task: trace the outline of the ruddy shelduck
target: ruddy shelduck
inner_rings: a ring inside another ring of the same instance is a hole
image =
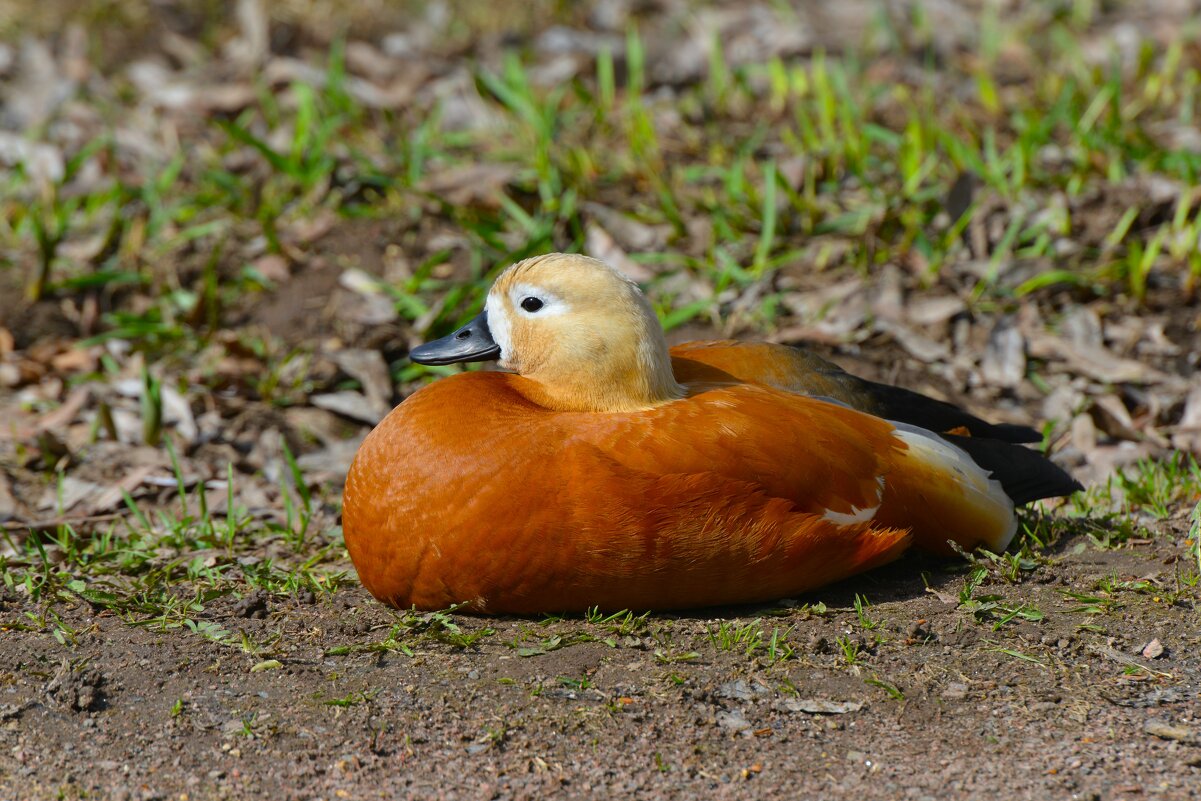
[[[480,613],[527,613],[601,609],[666,609],[764,601],[796,595],[895,559],[910,546],[950,554],[949,539],[964,549],[1004,550],[1016,530],[1015,503],[1070,493],[1080,485],[1039,454],[1014,443],[1038,436],[1022,426],[992,426],[946,403],[858,379],[799,349],[763,343],[699,342],[668,348],[661,326],[638,286],[607,265],[579,255],[552,254],[515,263],[496,279],[480,315],[455,333],[412,350],[413,361],[432,365],[497,359],[506,371],[468,372],[443,378],[415,392],[389,414],[364,441],[350,469],[344,495],[343,524],[346,544],[363,584],[378,599],[393,606],[435,609],[461,603]]]

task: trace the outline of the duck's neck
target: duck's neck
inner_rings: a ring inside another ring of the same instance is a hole
[[[650,330],[632,331],[618,342],[610,342],[603,352],[592,354],[575,354],[575,358],[547,365],[533,373],[522,373],[529,381],[524,392],[533,400],[544,407],[560,411],[605,412],[629,412],[646,410],[684,397],[685,391],[677,382],[673,373],[667,344],[657,324]]]

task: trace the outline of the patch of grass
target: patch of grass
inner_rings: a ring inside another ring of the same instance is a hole
[[[751,655],[762,647],[763,639],[762,620],[758,618],[745,623],[737,621],[721,621],[716,628],[706,627],[710,643],[719,651],[738,651]]]
[[[1159,519],[1167,518],[1180,503],[1188,503],[1201,496],[1201,464],[1191,455],[1177,451],[1162,460],[1142,459],[1130,467],[1119,467],[1105,483],[1092,486],[1084,493],[1079,493],[1070,500],[1073,514],[1098,518],[1098,510],[1109,509],[1113,518],[1128,518],[1139,510]]]
[[[930,279],[966,258],[961,234],[1000,206],[1008,218],[979,255],[990,267],[974,291],[977,301],[993,303],[1063,285],[1143,300],[1154,274],[1200,276],[1201,205],[1187,192],[1154,218],[1130,204],[1102,239],[1088,240],[1064,203],[1151,174],[1192,185],[1201,173],[1201,156],[1156,140],[1157,126],[1194,121],[1196,71],[1187,66],[1185,33],[1124,69],[1095,66],[1076,45],[1081,23],[1059,17],[1029,32],[997,20],[995,42],[1019,38],[1048,63],[1010,90],[999,58],[978,59],[970,69],[975,92],[939,92],[932,68],[901,73],[888,84],[870,73],[872,62],[906,56],[904,37],[889,37],[881,53],[728,63],[720,39],[712,43],[707,77],[662,101],[649,92],[645,45],[636,26],[626,36],[621,81],[612,50],[602,50],[591,73],[548,86],[536,81],[526,54],[508,50],[496,69],[478,68],[474,83],[500,124],[479,132],[444,130],[439,113],[397,114],[367,110],[349,93],[344,41],[335,39],[314,77],[268,92],[234,117],[213,114],[195,145],[141,166],[133,180],[110,167],[118,162],[110,136],[83,143],[67,158],[62,176],[46,186],[19,170],[6,177],[9,200],[0,204],[0,237],[40,266],[28,289],[36,298],[96,286],[142,292],[153,301],[140,312],[118,308],[107,314],[107,332],[152,352],[210,338],[227,304],[262,281],[246,263],[229,263],[230,245],[260,236],[266,251],[299,261],[306,255],[290,234],[295,223],[326,211],[345,217],[395,217],[416,226],[424,206],[467,237],[473,278],[452,288],[417,269],[395,296],[401,314],[440,334],[477,309],[493,267],[547,249],[580,249],[584,243],[586,202],[614,203],[613,187],[638,187],[630,216],[671,230],[665,242],[632,257],[685,275],[705,288],[682,294],[666,279],[649,287],[668,325],[699,317],[770,330],[784,312],[772,282],[782,268],[802,264],[823,270],[845,265],[866,275],[885,264],[911,264]],[[469,162],[512,165],[515,177],[484,204],[450,204],[423,186],[431,174]],[[967,171],[978,177],[981,187],[962,216],[944,219],[947,191]],[[1016,287],[1003,283],[1001,265],[1016,260],[1045,263],[1048,268]],[[699,251],[678,253],[696,218],[712,221],[712,237]],[[64,245],[87,235],[100,244],[86,259],[64,254]],[[664,137],[656,115],[677,109],[679,129]],[[209,265],[185,276],[177,265]],[[1079,239],[1080,247],[1061,253],[1066,239]]]
[[[1023,603],[1015,604],[1007,601],[1001,594],[980,594],[976,591],[989,574],[988,567],[975,567],[967,577],[959,594],[959,603],[958,608],[971,613],[977,623],[991,622],[993,631],[997,631],[1013,621],[1041,622],[1047,616],[1033,605]]]
[[[849,637],[840,635],[836,638],[835,643],[843,659],[847,666],[854,666],[860,662],[862,653],[860,642]]]
[[[866,684],[880,688],[885,692],[894,700],[903,701],[905,698],[904,692],[895,685],[878,677],[873,677],[864,680]]]
[[[1023,661],[1035,664],[1041,667],[1048,667],[1046,663],[1035,657],[1011,648],[1000,647],[988,649],[997,653],[1001,653]]]
[[[1068,600],[1074,601],[1077,605],[1070,609],[1071,613],[1091,615],[1107,615],[1125,606],[1106,592],[1092,593],[1085,593],[1068,590],[1060,590],[1063,597]]]
[[[716,628],[706,625],[706,637],[711,645],[721,652],[739,653],[746,657],[759,660],[768,666],[796,658],[795,647],[787,640],[792,628],[782,630],[777,627],[773,627],[770,634],[765,633],[762,617],[747,622],[731,621],[720,621]]]

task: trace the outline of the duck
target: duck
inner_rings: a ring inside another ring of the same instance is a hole
[[[1077,491],[1082,486],[1040,453],[1019,444],[1039,437],[1031,428],[985,422],[948,403],[854,377],[810,352],[779,344],[732,341],[691,342],[670,349],[656,314],[638,285],[602,260],[555,252],[516,262],[496,277],[480,314],[455,332],[410,350],[411,361],[428,365],[497,361],[501,370],[467,371],[437,379],[408,396],[366,437],[353,459],[343,492],[342,524],[346,547],[364,588],[385,605],[422,610],[455,608],[482,614],[568,613],[588,610],[671,610],[768,602],[797,596],[894,560],[913,547],[939,556],[981,548],[1002,553],[1017,530],[1016,506]]]

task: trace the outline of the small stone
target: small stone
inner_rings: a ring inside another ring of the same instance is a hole
[[[716,715],[716,722],[718,726],[728,731],[735,733],[739,733],[750,730],[752,726],[741,711],[736,710],[731,712],[720,711]]]
[[[907,637],[911,640],[921,642],[927,642],[935,639],[925,620],[917,620],[912,623],[907,631]]]
[[[1145,645],[1142,650],[1142,656],[1147,659],[1157,659],[1164,655],[1165,649],[1160,640],[1157,637]]]
[[[789,698],[783,700],[782,707],[793,712],[802,712],[810,714],[831,715],[843,714],[858,711],[864,707],[863,702],[849,701],[837,701],[814,698]]]
[[[718,695],[722,697],[738,700],[750,700],[754,697],[749,685],[744,680],[735,680],[721,685],[718,690]]]
[[[261,590],[255,590],[236,603],[233,608],[233,614],[238,617],[254,619],[265,619],[268,613],[267,602],[268,597],[267,593]]]
[[[947,685],[942,694],[943,700],[963,700],[967,697],[968,689],[967,685],[960,683],[951,683]]]
[[[1201,734],[1187,726],[1173,724],[1163,719],[1153,718],[1146,721],[1144,725],[1144,731],[1149,734],[1164,739],[1188,743],[1201,743]]]

